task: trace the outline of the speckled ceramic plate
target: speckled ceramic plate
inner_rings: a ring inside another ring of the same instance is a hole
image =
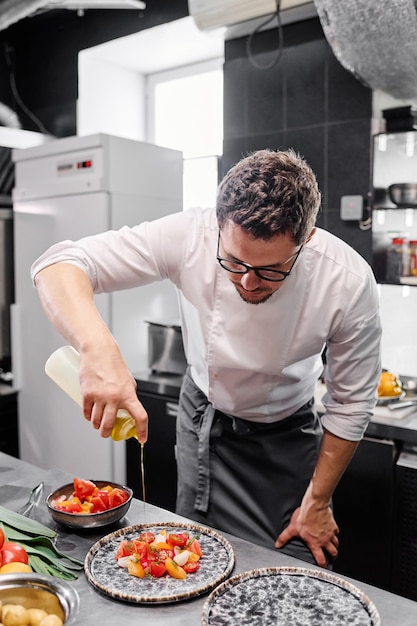
[[[213,530],[199,525],[173,523],[169,522],[130,526],[116,531],[104,537],[92,546],[85,559],[85,571],[88,581],[101,592],[115,599],[135,603],[165,603],[182,601],[208,592],[230,575],[234,566],[234,555],[232,547],[226,539]],[[126,569],[118,566],[115,559],[116,552],[122,541],[137,538],[143,531],[150,531],[156,534],[164,529],[172,533],[188,532],[192,535],[199,535],[198,539],[203,553],[198,571],[188,575],[184,581],[167,576],[160,578],[146,577],[142,579],[129,575]]]
[[[337,626],[380,626],[381,622],[378,612],[366,595],[353,585],[329,572],[302,568],[283,567],[258,569],[237,575],[222,583],[210,595],[203,606],[202,621],[203,626],[262,626],[269,624],[276,626],[322,626],[328,623]]]

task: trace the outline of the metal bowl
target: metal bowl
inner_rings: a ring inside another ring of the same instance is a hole
[[[400,207],[413,207],[417,206],[417,184],[413,183],[396,183],[398,184],[393,184],[388,187],[388,194],[391,201],[395,204]]]
[[[46,500],[47,508],[49,513],[55,522],[67,527],[80,530],[87,529],[94,529],[110,525],[118,521],[124,517],[130,508],[133,495],[133,491],[129,487],[109,481],[104,481],[94,480],[93,482],[100,488],[110,485],[112,487],[121,489],[128,493],[128,498],[123,504],[105,511],[88,514],[69,513],[55,509],[52,505],[52,501],[63,495],[70,497],[74,491],[74,487],[73,483],[69,483],[57,489],[49,495]]]
[[[59,616],[66,626],[76,623],[79,606],[79,597],[77,591],[65,581],[50,576],[31,573],[23,573],[21,574],[4,574],[0,576],[0,603],[4,604],[18,604],[23,606],[28,609],[33,608],[43,609],[48,613],[54,613]]]
[[[411,379],[407,380],[403,380],[403,388],[407,393],[412,394],[417,394],[417,379]]]

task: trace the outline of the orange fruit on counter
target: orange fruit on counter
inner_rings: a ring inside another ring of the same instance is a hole
[[[0,574],[21,573],[29,573],[33,571],[31,567],[27,564],[20,562],[11,562],[0,567]]]
[[[393,396],[399,396],[402,392],[402,383],[398,376],[391,372],[381,372],[380,379],[378,387],[378,397]]]

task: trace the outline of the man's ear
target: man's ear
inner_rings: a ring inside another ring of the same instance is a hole
[[[305,242],[303,243],[305,243],[309,242],[315,233],[316,231],[316,227],[314,227],[308,236]]]

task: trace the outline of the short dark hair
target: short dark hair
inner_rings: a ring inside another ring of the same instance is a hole
[[[305,160],[292,149],[284,151],[274,151],[266,149],[254,152],[244,158],[231,168],[220,183],[217,194],[216,208],[218,223],[221,230],[227,221],[231,221],[248,231],[253,237],[267,240],[278,234],[289,234],[297,246],[304,243],[314,226],[321,201],[321,196],[315,175]]]

